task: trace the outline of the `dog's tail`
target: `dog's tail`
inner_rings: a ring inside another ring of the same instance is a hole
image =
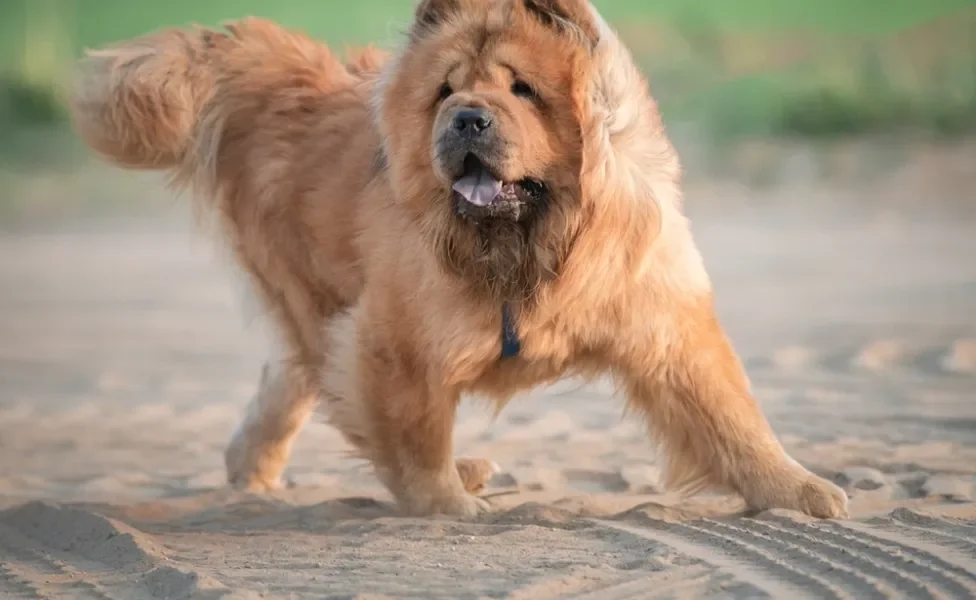
[[[257,127],[260,115],[269,110],[299,111],[319,101],[322,95],[357,84],[382,61],[379,55],[368,49],[347,68],[325,45],[264,20],[251,18],[225,25],[222,31],[203,28],[166,30],[89,52],[79,63],[69,99],[74,126],[86,143],[109,161],[126,168],[172,170],[178,183],[200,182],[214,185],[223,138]]]
[[[72,115],[76,129],[88,145],[112,162],[129,168],[164,169],[176,167],[184,161],[199,117],[214,94],[217,76],[217,54],[230,43],[226,35],[200,28],[194,31],[169,30],[127,41],[117,45],[88,52],[78,65],[70,99]]]

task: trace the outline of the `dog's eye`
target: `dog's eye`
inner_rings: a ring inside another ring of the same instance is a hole
[[[531,99],[535,99],[537,95],[534,89],[527,83],[521,80],[517,80],[512,84],[511,91],[515,96]]]
[[[439,100],[442,101],[448,98],[453,94],[453,90],[448,83],[444,83],[441,87],[439,91]]]

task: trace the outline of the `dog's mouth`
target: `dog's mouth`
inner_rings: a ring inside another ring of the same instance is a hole
[[[537,202],[542,199],[545,192],[545,185],[540,181],[530,178],[525,178],[512,182],[506,182],[497,177],[476,155],[469,153],[464,160],[462,175],[453,183],[452,188],[457,199],[461,201],[459,209],[463,216],[477,217],[492,216],[510,216],[518,219],[524,212],[521,207]]]

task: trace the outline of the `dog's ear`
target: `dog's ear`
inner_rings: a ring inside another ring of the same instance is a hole
[[[594,47],[599,39],[599,26],[596,19],[595,13],[589,4],[588,0],[524,0],[524,6],[529,13],[545,25],[564,33],[582,34],[583,41]]]
[[[458,11],[460,7],[460,0],[422,0],[415,9],[414,27],[422,29],[430,29],[440,24],[445,18]]]

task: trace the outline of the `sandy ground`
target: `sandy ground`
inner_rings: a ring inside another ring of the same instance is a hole
[[[845,486],[852,498],[853,520],[816,523],[782,510],[744,519],[735,498],[703,496],[684,501],[661,492],[653,454],[638,425],[621,419],[621,402],[607,386],[567,382],[512,403],[496,422],[474,405],[466,406],[456,430],[459,454],[492,457],[504,468],[486,493],[497,510],[475,521],[396,518],[387,497],[363,465],[345,458],[338,434],[314,424],[301,436],[288,476],[294,487],[269,497],[240,494],[223,489],[222,448],[256,382],[263,348],[260,326],[245,327],[238,288],[206,237],[193,232],[180,208],[153,219],[112,219],[0,233],[0,598],[576,598],[973,598],[976,592],[976,222],[971,216],[933,208],[923,215],[930,189],[890,178],[876,184],[877,204],[824,191],[781,189],[744,203],[742,189],[711,183],[688,193],[697,236],[716,285],[720,312],[750,372],[759,399],[794,457]]]

